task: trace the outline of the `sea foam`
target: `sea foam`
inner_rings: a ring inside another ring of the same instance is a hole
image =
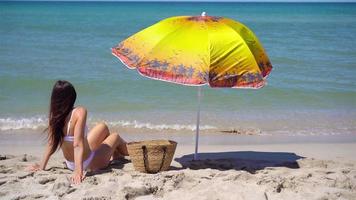
[[[44,117],[39,117],[21,118],[17,118],[19,119],[9,117],[7,118],[0,118],[0,129],[1,131],[14,130],[28,129],[37,130],[37,129],[44,128],[48,122],[47,121]]]
[[[195,131],[196,129],[196,125],[194,124],[187,125],[181,124],[155,124],[135,121],[122,121],[112,122],[108,122],[108,125],[115,126],[130,127],[140,129],[144,128],[154,130],[170,130],[168,129],[175,130],[188,130]],[[200,130],[204,130],[217,129],[217,127],[209,125],[204,125],[199,127]]]
[[[115,127],[125,127],[137,129],[165,130],[188,130],[192,131],[196,130],[196,124],[155,124],[148,122],[140,122],[135,120],[131,121],[123,120],[113,121],[105,120],[89,119],[88,126],[93,126],[100,121],[104,121],[108,126]],[[48,124],[48,120],[44,117],[38,116],[39,117],[19,118],[13,118],[9,117],[5,118],[0,118],[0,129],[1,131],[29,129],[32,130],[36,130],[43,129]],[[208,130],[217,129],[217,127],[209,125],[202,125],[199,130]]]

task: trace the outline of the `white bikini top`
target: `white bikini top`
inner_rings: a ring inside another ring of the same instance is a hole
[[[71,122],[72,120],[73,113],[75,109],[76,108],[74,108],[71,113],[71,114],[67,127],[67,132],[65,136],[64,137],[64,141],[73,142],[74,142],[74,135],[73,137],[74,133],[73,135],[69,135]],[[88,129],[87,125],[85,125],[84,136],[86,137],[88,133]]]

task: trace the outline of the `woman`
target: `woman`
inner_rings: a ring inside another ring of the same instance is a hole
[[[86,125],[87,113],[86,109],[83,106],[73,107],[76,99],[76,93],[72,84],[67,81],[60,80],[55,83],[52,91],[49,114],[49,125],[47,129],[48,133],[48,141],[46,150],[43,158],[41,164],[35,164],[29,167],[31,171],[44,170],[50,157],[57,149],[61,148],[68,168],[72,170],[73,174],[71,178],[72,182],[76,184],[80,183],[84,178],[83,171],[87,169],[94,171],[108,166],[111,159],[116,159],[122,156],[126,156],[128,155],[126,143],[119,135],[114,133],[110,134],[108,127],[103,123],[97,124],[88,134],[88,129]]]

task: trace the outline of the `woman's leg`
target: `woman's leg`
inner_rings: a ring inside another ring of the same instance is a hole
[[[127,142],[118,135],[119,137],[119,143],[116,149],[115,150],[112,158],[115,160],[120,159],[125,157],[123,156],[128,156],[127,143]]]
[[[91,129],[87,137],[90,149],[93,151],[97,150],[99,147],[103,142],[110,134],[109,130],[106,124],[104,123],[98,123],[95,127]]]
[[[95,155],[90,165],[90,169],[95,170],[101,169],[107,167],[115,150],[116,150],[120,143],[120,136],[117,134],[110,134],[99,146],[95,152]]]
[[[119,136],[119,145],[118,145],[116,150],[119,151],[117,152],[124,156],[129,156],[127,148],[127,143],[124,139]]]
[[[98,123],[90,132],[88,135],[88,140],[89,146],[92,151],[94,151],[99,148],[99,147],[102,143],[110,134],[109,130],[106,124],[104,123]],[[126,145],[126,141],[124,140],[119,136],[119,145],[117,145],[117,147],[113,157],[114,160],[123,156],[128,156],[127,148]]]

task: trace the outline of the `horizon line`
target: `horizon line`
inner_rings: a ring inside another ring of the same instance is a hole
[[[220,1],[212,0],[0,0],[0,2],[153,2],[164,2],[168,3],[171,2],[180,3],[178,2],[187,3],[356,3],[356,0],[303,0],[224,0]]]

